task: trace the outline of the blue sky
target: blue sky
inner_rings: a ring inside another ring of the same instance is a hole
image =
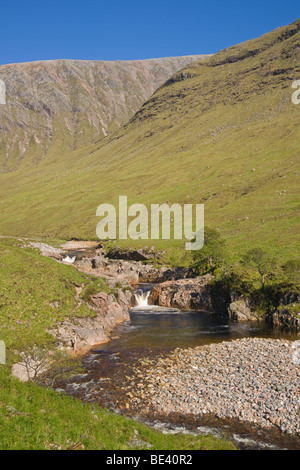
[[[165,0],[130,0],[126,1],[114,0],[100,1],[92,0],[79,1],[62,0],[40,1],[34,0],[22,1],[10,0],[1,3],[0,32],[0,64],[64,58],[68,59],[121,60],[141,59],[217,52],[224,48],[259,36],[276,28],[294,22],[300,15],[300,8],[296,1],[284,0],[255,0],[246,3],[237,1]]]

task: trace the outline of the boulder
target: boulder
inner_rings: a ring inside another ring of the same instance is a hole
[[[210,275],[206,275],[199,278],[185,279],[181,279],[174,281],[166,281],[154,286],[150,295],[148,303],[150,304],[157,305],[164,307],[169,307],[178,308],[184,310],[206,310],[210,311],[213,310],[210,282],[213,277]]]
[[[300,308],[295,310],[295,306],[300,304],[290,304],[292,305],[281,306],[269,313],[267,317],[268,322],[274,326],[285,327],[291,329],[300,329]]]
[[[108,254],[109,258],[114,259],[118,259],[130,261],[146,261],[150,259],[154,259],[156,255],[156,254],[145,249],[130,250],[121,248],[122,247],[115,247],[110,250]]]
[[[237,321],[242,321],[257,320],[257,316],[255,312],[252,311],[250,307],[247,299],[241,298],[239,299],[234,301],[229,304],[228,308],[228,312],[229,318],[230,318]]]
[[[76,335],[76,350],[80,350],[85,351],[94,345],[104,343],[110,341],[110,335],[117,323],[130,319],[129,312],[131,305],[131,298],[132,294],[130,290],[125,290],[119,289],[116,295],[100,292],[90,297],[93,305],[93,309],[96,314],[95,316],[80,318],[77,317],[69,318],[57,326],[51,333],[65,346],[71,348],[71,341]]]

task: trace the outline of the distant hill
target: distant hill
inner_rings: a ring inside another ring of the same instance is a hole
[[[18,167],[24,159],[29,159],[29,163],[36,164],[50,152],[63,152],[70,149],[76,149],[102,138],[111,132],[116,130],[129,119],[163,82],[184,66],[204,56],[193,56],[131,61],[118,61],[112,62],[100,61],[65,60],[43,61],[5,65],[0,66],[0,78],[5,82],[6,90],[7,104],[0,106],[0,172],[11,171]]]
[[[233,250],[240,253],[252,246],[263,246],[273,254],[283,259],[296,257],[299,248],[300,216],[299,208],[300,106],[292,103],[292,83],[300,77],[300,19],[291,24],[275,30],[263,36],[226,49],[205,60],[189,64],[166,81],[119,130],[96,143],[70,151],[62,146],[34,167],[25,164],[13,173],[1,175],[0,202],[0,230],[2,234],[70,238],[96,237],[96,207],[105,202],[117,204],[119,195],[127,195],[129,204],[139,202],[148,205],[152,203],[205,203],[205,223],[216,228],[230,243]]]

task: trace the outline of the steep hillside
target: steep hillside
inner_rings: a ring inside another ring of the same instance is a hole
[[[1,213],[0,232],[13,235],[71,237],[83,238],[96,236],[96,209],[99,204],[107,202],[117,204],[119,195],[127,195],[129,204],[139,202],[148,205],[155,203],[189,202],[204,203],[206,224],[219,229],[221,234],[229,240],[233,249],[240,253],[251,246],[262,245],[281,258],[294,258],[299,242],[299,148],[300,106],[292,103],[292,82],[300,78],[300,19],[292,24],[255,39],[227,49],[203,61],[191,64],[168,80],[121,129],[97,143],[64,155],[63,151],[41,162],[34,169],[20,170],[1,176],[0,202]]]
[[[97,141],[118,128],[128,120],[153,93],[158,87],[177,71],[191,62],[205,56],[189,56],[138,61],[118,61],[114,62],[69,60],[43,61],[5,65],[0,66],[0,77],[6,84],[6,105],[0,105],[0,172],[13,171],[24,159],[28,165],[36,164],[49,153],[56,153],[79,148],[86,144]]]

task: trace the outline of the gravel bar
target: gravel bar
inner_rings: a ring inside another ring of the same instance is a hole
[[[300,341],[277,340],[261,338],[246,338],[185,349],[177,348],[169,356],[159,357],[155,360],[141,360],[140,366],[134,368],[134,374],[142,379],[131,397],[133,403],[141,401],[150,408],[164,414],[175,413],[202,416],[209,413],[221,418],[233,418],[265,428],[276,426],[284,433],[300,435]]]

